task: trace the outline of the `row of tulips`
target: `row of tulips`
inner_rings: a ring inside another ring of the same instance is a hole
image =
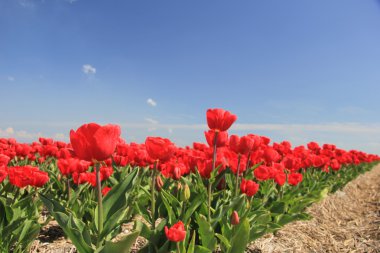
[[[0,235],[2,239],[0,249],[6,252],[26,252],[42,227],[54,218],[79,252],[128,252],[138,236],[146,238],[148,242],[139,252],[212,252],[218,248],[222,252],[243,252],[247,244],[266,233],[275,232],[283,225],[294,220],[310,218],[303,211],[308,205],[323,198],[327,193],[338,189],[358,175],[372,168],[380,157],[355,150],[346,151],[330,144],[320,145],[314,142],[293,148],[288,141],[270,144],[269,138],[252,134],[243,136],[229,135],[227,131],[236,120],[236,116],[222,109],[209,109],[206,114],[209,129],[205,132],[206,144],[194,142],[193,147],[178,148],[168,139],[157,137],[148,137],[144,144],[127,143],[120,138],[120,126],[112,125],[101,126],[94,123],[86,124],[70,132],[70,143],[59,142],[44,137],[31,144],[19,143],[13,139],[0,139]],[[134,221],[134,231],[117,240],[123,224]],[[40,220],[44,205],[49,212],[46,219]]]

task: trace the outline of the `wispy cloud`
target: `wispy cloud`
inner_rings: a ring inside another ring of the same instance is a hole
[[[152,98],[148,98],[146,102],[147,102],[147,104],[153,107],[157,106],[156,100],[155,102]]]
[[[13,82],[15,81],[15,78],[12,76],[8,76],[7,79],[8,81]]]
[[[157,125],[159,122],[158,121],[151,118],[145,118],[145,121],[149,122],[148,123]]]
[[[324,124],[234,124],[231,128],[232,131],[252,131],[252,132],[260,130],[269,131],[307,131],[328,132],[351,133],[376,133],[380,134],[380,124],[372,124],[350,123],[328,123]],[[207,129],[207,124],[158,124],[158,121],[155,127],[159,128],[184,129],[203,130]],[[123,123],[120,125],[127,127],[134,128],[138,128],[142,127],[147,126],[147,124],[141,123]],[[150,119],[144,119],[151,123]]]
[[[82,67],[83,74],[84,73],[88,75],[95,74],[96,72],[96,68],[89,64],[84,64]]]
[[[42,136],[42,133],[31,133],[27,131],[23,130],[21,130],[15,131],[13,127],[9,127],[5,129],[0,129],[0,137],[7,138],[13,138],[27,140],[36,140],[37,138]]]
[[[32,0],[18,0],[18,4],[23,7],[26,8],[34,8],[35,6],[35,2]]]

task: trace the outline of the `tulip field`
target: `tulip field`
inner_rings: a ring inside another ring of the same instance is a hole
[[[190,147],[178,147],[168,139],[159,137],[147,137],[145,143],[126,143],[121,137],[121,128],[116,125],[85,124],[70,132],[70,142],[66,143],[43,137],[32,143],[20,143],[13,139],[0,138],[0,252],[29,252],[31,246],[43,227],[55,220],[79,253],[101,253],[130,252],[138,238],[145,238],[146,243],[137,250],[143,253],[203,253],[214,252],[243,253],[249,243],[268,233],[274,233],[287,223],[297,220],[311,219],[304,209],[322,199],[330,192],[335,192],[360,174],[370,170],[380,161],[380,157],[355,150],[346,151],[331,144],[308,143],[303,146],[294,147],[287,141],[273,144],[269,138],[253,134],[241,136],[229,135],[228,131],[238,117],[224,109],[208,109],[206,115],[208,129],[205,129],[205,143],[195,143]],[[120,238],[123,224],[134,223],[133,230]]]

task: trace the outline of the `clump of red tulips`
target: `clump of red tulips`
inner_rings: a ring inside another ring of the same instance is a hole
[[[307,206],[340,188],[361,173],[369,170],[380,161],[380,157],[355,150],[347,151],[330,144],[320,145],[313,141],[304,146],[292,147],[291,142],[272,143],[268,137],[251,134],[240,136],[227,133],[238,117],[228,111],[216,108],[207,110],[206,117],[208,127],[205,131],[205,143],[194,143],[192,147],[178,147],[168,139],[149,136],[143,144],[127,143],[120,138],[121,130],[117,125],[100,125],[93,123],[85,124],[70,132],[70,143],[59,142],[48,138],[42,138],[30,144],[19,143],[15,140],[0,138],[0,237],[0,249],[4,251],[25,252],[41,227],[51,219],[55,219],[79,252],[128,252],[138,236],[146,238],[148,242],[139,252],[169,252],[175,250],[179,253],[212,252],[218,247],[222,252],[235,253],[243,252],[247,244],[266,233],[275,232],[285,224],[294,220],[310,218],[304,211]],[[134,231],[115,241],[122,230],[122,224],[134,222]],[[43,205],[49,210],[49,216],[44,223],[38,219]]]

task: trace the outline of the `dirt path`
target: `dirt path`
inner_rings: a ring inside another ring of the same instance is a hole
[[[378,166],[365,174],[360,176],[346,185],[343,189],[329,196],[321,202],[313,204],[307,211],[315,218],[308,221],[298,221],[287,225],[275,235],[267,235],[257,240],[249,246],[250,252],[276,253],[291,252],[335,252],[339,253],[348,252],[380,252],[380,164]]]
[[[308,221],[298,221],[287,225],[275,235],[269,234],[257,240],[247,248],[247,252],[264,253],[280,253],[295,252],[303,253],[314,252],[318,253],[333,252],[341,253],[348,252],[380,252],[380,165],[349,183],[341,190],[329,196],[322,201],[314,204],[307,210],[314,218]],[[34,244],[30,252],[34,253],[38,252],[43,253],[61,253],[76,252],[75,248],[68,241],[64,239],[62,232],[58,226],[53,225],[48,231],[43,231],[39,239]],[[56,233],[53,239],[50,237],[52,232]]]

